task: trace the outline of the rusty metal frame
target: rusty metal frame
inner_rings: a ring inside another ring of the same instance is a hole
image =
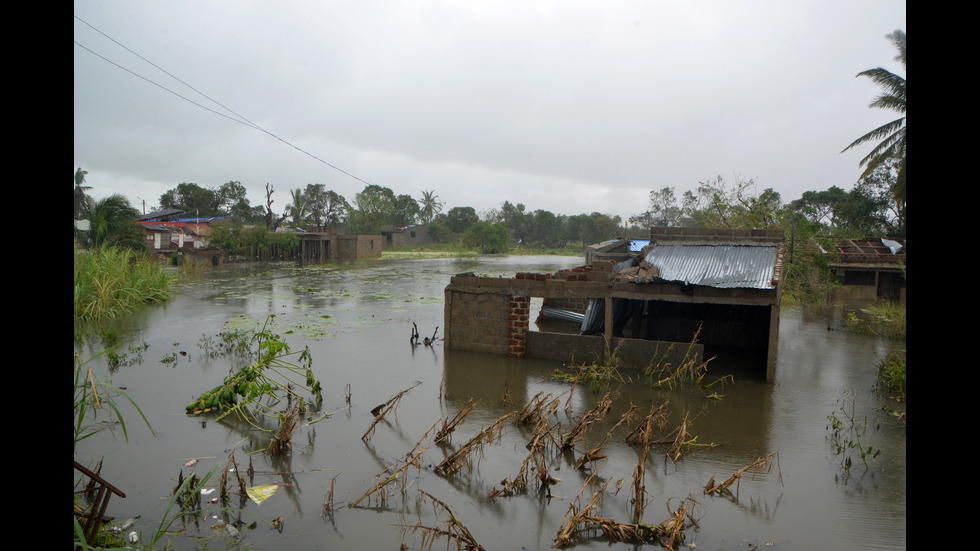
[[[116,488],[98,475],[85,467],[77,461],[74,461],[74,468],[97,483],[96,497],[93,503],[91,511],[87,518],[88,521],[85,528],[85,538],[87,544],[92,545],[98,532],[107,509],[109,500],[113,493],[123,498],[126,497],[125,493]]]

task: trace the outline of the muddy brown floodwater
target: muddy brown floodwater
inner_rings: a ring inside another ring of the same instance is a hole
[[[484,275],[512,275],[518,271],[548,271],[580,265],[581,257],[502,257],[463,261],[455,259],[387,260],[351,268],[298,268],[291,265],[230,266],[186,280],[176,300],[107,325],[117,332],[124,364],[109,370],[103,355],[90,363],[95,373],[127,391],[151,421],[153,437],[130,407],[121,408],[130,434],[127,443],[118,427],[80,443],[74,458],[89,466],[104,457],[103,476],[128,495],[111,501],[109,514],[123,520],[140,515],[133,529],[146,541],[164,518],[178,473],[206,473],[234,453],[243,469],[251,458],[256,472],[254,484],[288,483],[259,507],[249,501],[228,511],[212,504],[192,522],[174,523],[180,534],[165,538],[177,549],[305,549],[396,550],[403,543],[419,550],[424,541],[400,530],[406,525],[444,526],[448,517],[420,499],[420,489],[446,504],[486,550],[542,550],[551,548],[571,503],[592,471],[598,483],[609,481],[599,514],[626,523],[631,519],[630,483],[640,450],[623,441],[624,429],[605,444],[604,458],[586,472],[574,469],[583,448],[548,455],[553,475],[563,480],[545,496],[532,485],[528,492],[487,502],[487,494],[521,469],[530,432],[511,425],[458,473],[441,477],[431,468],[500,416],[521,406],[540,391],[570,403],[551,420],[567,428],[603,395],[546,379],[556,363],[445,350],[440,339],[433,348],[408,345],[412,321],[425,336],[443,323],[444,289],[452,274],[469,271]],[[689,431],[702,445],[675,462],[665,459],[666,446],[654,446],[647,464],[645,522],[661,523],[684,498],[693,497],[698,526],[685,532],[685,545],[699,549],[898,549],[906,547],[906,427],[881,406],[890,402],[875,391],[875,360],[906,344],[844,332],[844,309],[782,308],[778,363],[774,385],[738,378],[723,388],[723,400],[707,400],[699,389],[653,390],[635,382],[620,386],[611,412],[585,435],[590,445],[600,439],[631,403],[645,410],[668,399],[672,425],[689,415]],[[270,435],[247,424],[184,415],[184,406],[243,364],[229,357],[208,358],[199,343],[227,329],[258,327],[267,320],[294,350],[310,347],[314,373],[324,385],[322,411],[335,414],[296,432],[289,457],[272,459],[264,453]],[[423,454],[423,469],[411,471],[382,504],[375,499],[354,509],[346,506],[367,491],[385,468],[397,466],[436,421],[456,414],[471,397],[482,401],[447,445],[433,445]],[[861,443],[881,451],[866,467],[853,450],[849,474],[831,441],[827,416],[848,413],[862,429]],[[743,476],[736,496],[714,497],[702,493],[712,475],[719,481],[770,452],[778,452],[779,466],[761,477]],[[401,401],[396,416],[379,424],[367,444],[360,439],[372,422],[371,409],[420,381]],[[574,549],[657,549],[657,545],[613,543],[596,534],[575,540]],[[99,337],[90,335],[76,350],[86,359],[103,350]],[[257,528],[242,527],[236,540],[214,525],[237,518]],[[333,479],[336,510],[324,517],[323,504]],[[712,374],[724,374],[727,367],[715,361]],[[284,522],[281,533],[269,524],[280,516]],[[176,363],[160,363],[166,356],[176,354]],[[147,343],[140,362],[135,348]],[[351,408],[344,402],[350,384]]]

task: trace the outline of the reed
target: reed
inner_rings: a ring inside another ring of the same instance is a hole
[[[81,253],[76,244],[74,255],[74,316],[76,320],[113,318],[136,311],[141,305],[169,300],[177,293],[176,278],[168,273],[162,265],[147,255],[120,247],[107,246]]]

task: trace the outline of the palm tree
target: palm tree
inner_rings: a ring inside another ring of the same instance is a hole
[[[293,222],[293,226],[302,230],[305,223],[305,217],[308,213],[309,209],[307,198],[301,188],[297,188],[291,192],[292,203],[288,207],[288,211]]]
[[[870,107],[888,109],[900,113],[901,117],[877,128],[860,137],[846,148],[841,153],[866,142],[879,141],[870,153],[861,160],[860,166],[867,166],[862,177],[867,176],[887,159],[899,159],[899,170],[893,194],[904,205],[906,196],[905,176],[906,170],[906,79],[880,67],[860,72],[857,76],[867,76],[883,88],[883,93],[870,103]],[[906,69],[906,33],[901,30],[897,30],[887,36],[900,52],[896,59]]]
[[[421,207],[421,213],[423,222],[427,224],[431,222],[432,220],[441,210],[443,203],[438,201],[434,190],[430,191],[422,191],[422,199],[418,200]]]
[[[74,176],[74,219],[78,220],[85,204],[86,200],[85,190],[91,189],[91,186],[84,186],[85,176],[89,173],[79,167]]]
[[[85,239],[90,246],[97,248],[107,245],[118,245],[136,248],[142,246],[139,230],[134,222],[140,214],[123,195],[115,194],[96,201],[87,201],[82,213],[90,222],[90,228]]]

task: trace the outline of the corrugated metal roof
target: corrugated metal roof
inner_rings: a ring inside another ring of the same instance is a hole
[[[721,245],[681,245],[659,244],[646,255],[646,261],[660,269],[660,279],[668,281],[679,281],[690,284],[722,288],[746,288],[769,289],[775,288],[772,283],[776,262],[777,246]]]

